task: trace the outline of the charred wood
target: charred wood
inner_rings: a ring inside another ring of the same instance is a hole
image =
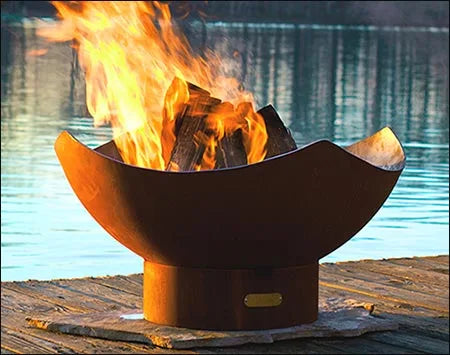
[[[267,142],[266,146],[267,152],[265,159],[281,154],[294,150],[298,147],[297,146],[289,130],[285,126],[283,122],[275,110],[272,105],[268,105],[258,111],[259,115],[260,113],[264,119],[268,136]]]
[[[242,141],[242,131],[239,129],[234,132],[230,135],[225,135],[218,143],[216,154],[216,169],[227,168],[236,166],[247,165],[247,157],[246,153],[245,148]]]
[[[201,162],[205,147],[203,140],[198,138],[208,134],[206,131],[205,121],[206,117],[216,105],[220,104],[220,100],[209,96],[209,92],[198,87],[192,84],[188,83],[189,97],[189,101],[181,107],[180,111],[176,114],[175,125],[175,131],[176,139],[166,169],[168,171],[191,171],[195,170],[196,166]]]

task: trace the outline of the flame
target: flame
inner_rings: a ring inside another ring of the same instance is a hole
[[[167,167],[176,138],[176,128],[177,116],[188,101],[195,99],[186,82],[194,83],[210,92],[212,96],[229,102],[213,110],[206,118],[206,125],[211,133],[205,136],[201,131],[195,138],[197,143],[206,146],[203,158],[196,170],[214,169],[216,147],[220,139],[226,134],[231,134],[238,129],[242,130],[248,164],[264,160],[267,135],[263,118],[253,110],[253,96],[241,89],[238,80],[223,75],[220,58],[211,51],[202,56],[194,54],[187,40],[172,20],[169,5],[157,2],[97,1],[76,1],[66,2],[54,1],[60,20],[54,25],[41,28],[37,33],[51,41],[71,41],[77,50],[81,65],[85,72],[87,105],[96,126],[110,123],[113,129],[114,139],[123,159],[126,163],[149,168],[163,170]]]

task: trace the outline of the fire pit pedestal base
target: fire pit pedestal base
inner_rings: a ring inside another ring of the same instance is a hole
[[[153,263],[145,260],[144,265],[143,292],[143,310],[145,319],[158,324],[196,329],[247,330],[282,328],[316,321],[318,314],[318,263],[295,267],[282,268],[232,269],[212,269],[177,267]]]

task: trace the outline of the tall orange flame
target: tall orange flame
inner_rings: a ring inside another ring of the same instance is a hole
[[[240,89],[238,80],[223,76],[220,58],[210,51],[203,57],[194,54],[186,38],[173,23],[168,5],[159,2],[97,1],[54,2],[60,20],[57,24],[41,28],[37,33],[51,41],[72,41],[78,52],[80,63],[85,72],[87,105],[96,126],[111,123],[116,144],[125,162],[134,165],[162,170],[166,168],[176,138],[174,132],[175,114],[180,106],[190,100],[186,80],[207,90],[214,96],[229,102],[234,106],[226,105],[209,115],[206,120],[209,127],[215,132],[212,136],[202,138],[206,148],[202,162],[198,169],[213,169],[215,160],[215,147],[219,138],[238,129],[242,129],[244,142],[249,164],[264,160],[267,135],[263,118],[253,110],[251,94]],[[181,79],[176,85],[170,86],[174,77]]]

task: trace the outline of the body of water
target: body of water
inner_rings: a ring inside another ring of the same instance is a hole
[[[204,26],[190,25],[188,34],[197,49],[212,48],[231,59],[223,64],[255,94],[259,107],[271,103],[291,130],[299,146],[324,137],[340,145],[346,145],[370,135],[387,125],[392,126],[406,150],[407,165],[389,199],[369,224],[346,244],[322,260],[327,261],[447,254],[449,249],[449,112],[448,29],[352,27],[254,24],[211,23]],[[17,24],[1,25],[1,280],[45,279],[142,272],[142,260],[113,239],[93,220],[72,191],[57,160],[53,147],[57,134],[67,129],[83,142],[94,147],[109,140],[112,134],[108,128],[95,128],[86,108],[83,76],[77,65],[76,56],[68,43],[47,44],[36,35],[35,21],[26,20]],[[28,51],[48,47],[46,55],[35,57],[27,55]]]

